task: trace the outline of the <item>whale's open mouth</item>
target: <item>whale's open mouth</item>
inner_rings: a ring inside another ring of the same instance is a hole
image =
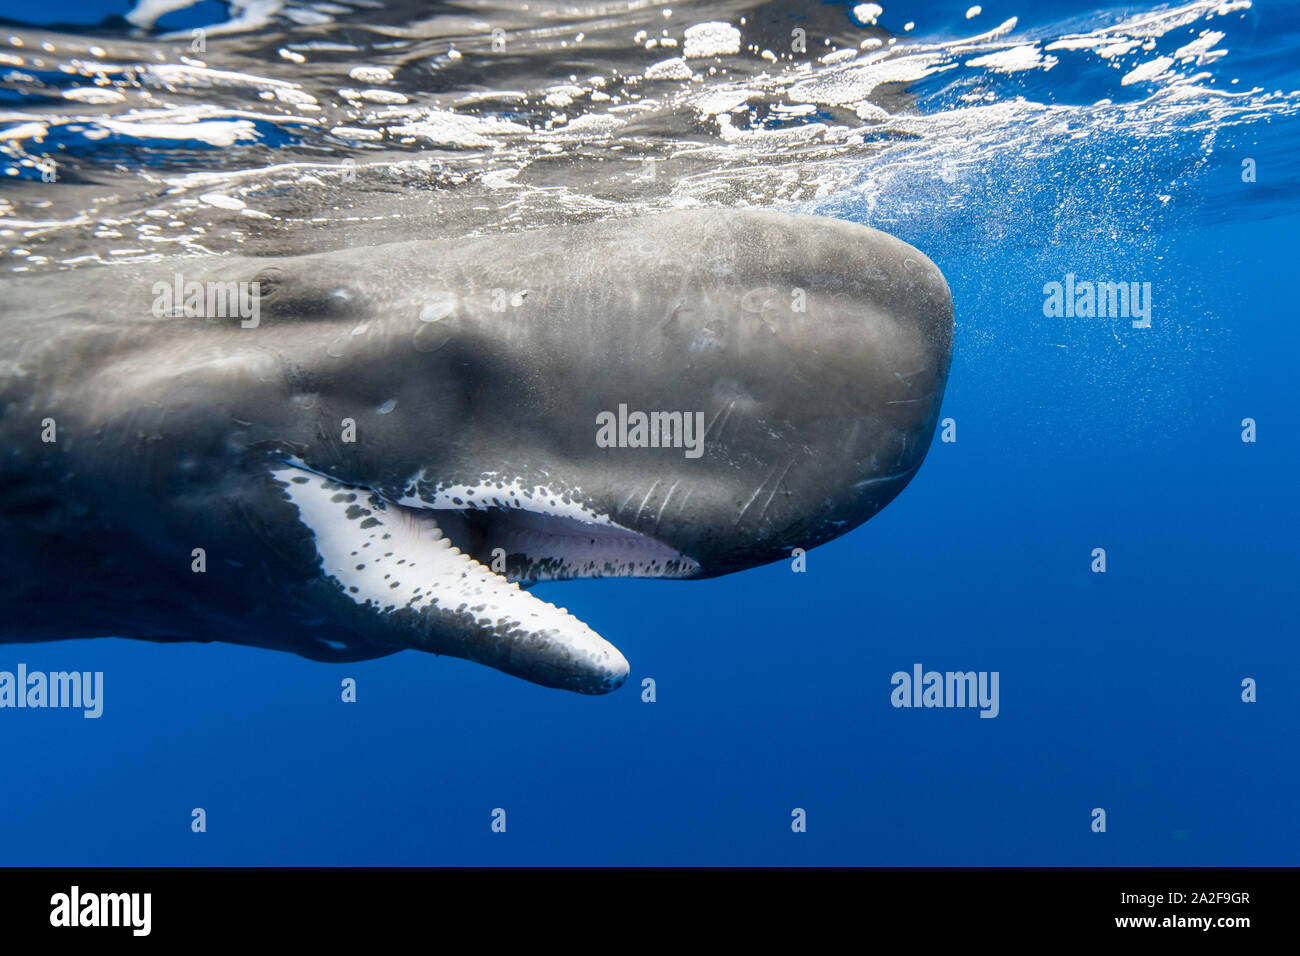
[[[456,547],[515,582],[615,576],[684,578],[698,574],[698,563],[654,538],[621,525],[583,503],[579,494],[526,483],[515,478],[489,474],[472,483],[434,483],[420,475],[410,478],[402,495],[391,504],[423,512],[431,512]]]
[[[519,507],[494,506],[489,508],[416,508],[394,505],[432,518],[456,548],[512,581],[536,581],[604,577],[690,577],[698,571],[698,564],[662,542],[611,522],[605,523],[530,509],[526,504]]]
[[[461,635],[460,655],[478,659],[507,657],[529,671],[550,669],[557,684],[590,693],[604,693],[621,685],[629,668],[621,653],[574,616],[520,588],[519,582],[609,576],[690,578],[700,572],[698,563],[656,539],[621,526],[566,499],[538,489],[526,491],[500,484],[415,493],[394,502],[367,488],[347,485],[294,463],[272,469],[314,537],[323,573],[353,601],[385,617],[430,621],[429,631]]]

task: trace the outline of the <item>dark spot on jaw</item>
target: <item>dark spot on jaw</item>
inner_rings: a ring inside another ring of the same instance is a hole
[[[366,515],[372,514],[369,510],[354,504],[349,506],[345,513],[346,517],[351,520],[356,520]]]
[[[362,529],[378,526],[382,523],[373,517],[368,517],[359,524]]]

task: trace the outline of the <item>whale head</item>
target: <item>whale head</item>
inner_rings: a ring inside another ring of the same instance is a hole
[[[919,251],[879,231],[833,219],[766,212],[699,210],[465,239],[403,242],[299,257],[180,261],[185,286],[255,289],[256,314],[185,316],[177,298],[168,317],[126,324],[113,336],[134,344],[94,367],[96,399],[72,418],[96,436],[103,472],[129,483],[155,517],[140,548],[155,556],[202,539],[228,589],[251,596],[267,632],[220,636],[326,658],[372,656],[408,646],[469,658],[543,684],[594,694],[617,688],[628,672],[624,657],[577,618],[527,592],[529,582],[607,576],[701,578],[744,570],[826,542],[866,521],[899,493],[920,467],[935,430],[952,351],[953,305],[940,271]],[[212,604],[211,581],[166,574],[199,604]],[[156,265],[138,268],[138,286],[174,279]],[[143,421],[157,431],[146,449],[132,442]]]

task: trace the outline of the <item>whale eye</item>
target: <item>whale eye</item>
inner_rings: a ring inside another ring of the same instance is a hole
[[[359,312],[361,298],[352,287],[336,282],[327,284],[305,281],[291,275],[281,268],[272,266],[260,270],[252,280],[258,284],[258,295],[263,308],[279,319],[301,319],[305,320],[346,318]]]
[[[271,267],[260,270],[253,278],[251,282],[257,286],[259,298],[263,300],[268,299],[274,295],[283,282],[284,278],[283,271],[275,267]]]

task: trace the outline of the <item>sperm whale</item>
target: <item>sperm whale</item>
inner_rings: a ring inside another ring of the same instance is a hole
[[[921,466],[936,426],[952,354],[953,308],[944,277],[922,253],[890,235],[842,220],[764,211],[701,209],[461,239],[395,242],[292,257],[191,257],[2,279],[0,523],[8,546],[0,555],[6,642],[117,635],[155,641],[227,641],[294,652],[318,660],[359,660],[410,648],[470,659],[540,684],[595,695],[618,687],[629,670],[623,654],[574,615],[535,596],[531,582],[616,576],[692,579],[739,572],[821,544],[867,521],[899,493]]]

